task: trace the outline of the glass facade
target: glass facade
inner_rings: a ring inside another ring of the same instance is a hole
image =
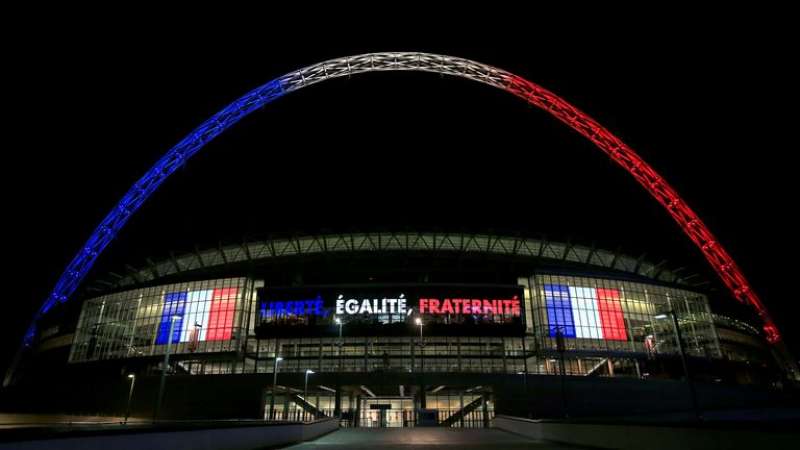
[[[237,351],[246,337],[251,309],[252,283],[243,278],[232,278],[166,285],[139,289],[107,295],[84,302],[70,354],[70,361],[75,362],[149,356],[163,354],[169,343],[173,354],[184,354]]]
[[[534,337],[534,351],[542,353],[551,353],[558,350],[559,332],[563,340],[564,350],[588,354],[612,354],[627,353],[651,354],[678,353],[675,327],[670,314],[675,313],[686,352],[697,357],[720,358],[719,342],[706,297],[694,292],[656,285],[606,279],[558,275],[538,274],[519,281],[525,288],[525,297],[529,300],[526,333]]]
[[[704,295],[670,287],[616,280],[562,275],[537,274],[517,280],[522,294],[520,331],[487,335],[481,327],[464,328],[460,321],[470,317],[472,322],[482,324],[484,319],[475,314],[458,316],[451,324],[446,314],[421,314],[417,298],[408,296],[408,307],[421,317],[431,335],[418,335],[418,328],[410,324],[401,335],[371,334],[360,316],[344,317],[344,327],[359,331],[356,336],[346,334],[340,339],[332,316],[305,317],[294,304],[282,304],[280,312],[268,312],[278,304],[258,302],[257,294],[264,282],[243,278],[218,279],[150,287],[107,295],[84,302],[69,360],[75,362],[164,355],[168,343],[174,356],[174,368],[177,372],[197,375],[272,372],[276,355],[283,358],[279,371],[301,373],[308,369],[318,372],[437,372],[559,374],[559,345],[563,345],[565,373],[607,376],[640,376],[638,360],[658,354],[677,354],[676,329],[669,315],[674,311],[687,353],[713,359],[721,356],[718,337]],[[288,322],[302,329],[291,335],[256,335],[256,325]],[[309,312],[321,313],[312,303],[306,303]],[[153,362],[149,370],[156,370],[158,362]]]
[[[400,428],[417,426],[418,400],[412,396],[402,397],[372,397],[365,395],[355,397],[341,396],[341,409],[357,417],[357,427],[374,428]],[[486,401],[486,415],[491,421],[495,416],[494,402],[481,394],[465,392],[453,393],[443,393],[427,394],[426,408],[436,410],[437,422],[445,426],[463,428],[482,428],[484,424],[483,402]],[[296,402],[280,393],[275,396],[275,401],[272,414],[267,407],[263,418],[279,420],[311,420],[314,414],[304,409]],[[332,393],[318,390],[306,396],[305,401],[322,414],[329,417],[335,416],[335,397]],[[347,422],[345,426],[355,426],[354,422]]]

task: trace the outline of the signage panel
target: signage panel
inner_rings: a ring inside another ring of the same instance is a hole
[[[297,334],[308,335],[331,334],[331,330],[339,333],[334,321],[337,317],[343,324],[343,333],[354,335],[404,335],[414,330],[416,318],[421,318],[427,335],[480,331],[504,334],[517,334],[522,332],[523,304],[522,287],[503,285],[495,286],[487,285],[411,284],[395,285],[374,284],[370,285],[339,285],[292,287],[266,287],[257,290],[261,334],[271,330],[273,335],[292,334],[292,327]]]

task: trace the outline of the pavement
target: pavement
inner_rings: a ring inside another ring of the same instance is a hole
[[[117,425],[124,421],[124,417],[104,416],[76,416],[51,414],[0,413],[0,430],[5,429],[31,427],[36,427],[51,426],[55,427],[74,426],[90,426]],[[143,419],[137,418],[130,418],[128,424],[143,423],[147,422]]]
[[[418,427],[414,428],[345,428],[328,434],[317,439],[285,448],[293,450],[330,450],[343,449],[352,450],[381,448],[382,449],[429,449],[446,450],[446,448],[475,450],[486,449],[496,450],[501,449],[577,449],[586,447],[573,447],[538,441],[496,429],[467,429],[428,427]]]

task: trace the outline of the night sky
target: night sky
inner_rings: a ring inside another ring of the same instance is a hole
[[[4,185],[7,262],[0,366],[4,366],[31,318],[65,266],[105,214],[154,161],[202,121],[250,89],[294,69],[329,58],[374,51],[404,50],[451,54],[498,66],[538,83],[585,111],[634,148],[677,189],[728,249],[762,297],[795,353],[800,347],[800,332],[795,331],[797,230],[793,126],[797,71],[787,30],[780,26],[753,29],[743,25],[763,19],[743,14],[734,21],[702,16],[658,28],[647,23],[613,33],[596,26],[580,37],[541,32],[449,34],[447,38],[402,27],[379,39],[370,30],[312,42],[308,35],[226,32],[204,25],[166,37],[158,27],[36,20],[20,31],[4,66],[12,81],[5,84],[12,120],[5,122]],[[716,279],[702,257],[667,214],[628,175],[579,135],[541,111],[502,91],[464,80],[419,73],[383,73],[331,81],[285,96],[223,134],[168,180],[131,221],[98,262],[90,278],[176,253],[252,237],[344,231],[419,230],[491,232],[556,239],[647,255],[651,261],[670,260],[669,267],[688,266],[708,280]]]

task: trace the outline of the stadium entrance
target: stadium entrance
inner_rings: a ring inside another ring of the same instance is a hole
[[[415,418],[414,398],[410,397],[376,397],[372,398],[361,398],[358,410],[360,411],[359,426],[370,428],[393,428],[414,426]]]
[[[337,400],[337,390],[325,385],[310,386],[305,396],[301,386],[276,386],[274,400],[270,389],[265,390],[263,399],[264,419],[276,421],[306,421],[329,417],[340,417],[340,426],[348,428],[395,428],[436,426],[459,428],[482,428],[488,426],[495,413],[494,396],[489,386],[451,386],[436,384],[425,386],[424,392],[420,385],[377,385],[355,384],[341,386]]]

